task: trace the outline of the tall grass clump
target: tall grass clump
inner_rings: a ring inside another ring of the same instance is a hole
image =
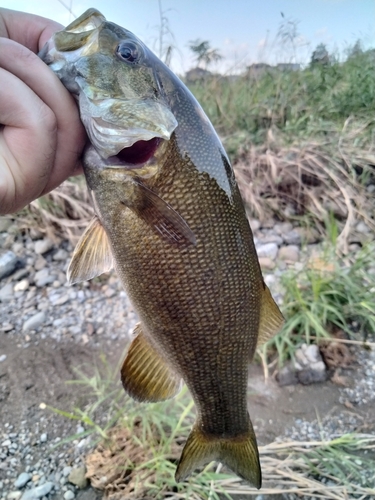
[[[329,337],[333,334],[343,332],[349,338],[355,335],[364,341],[375,334],[375,261],[374,254],[375,248],[373,244],[369,244],[356,253],[341,259],[337,257],[331,246],[326,246],[326,253],[322,257],[310,259],[302,271],[290,270],[282,274],[281,281],[284,288],[283,304],[282,308],[286,321],[280,333],[268,342],[264,349],[269,352],[276,351],[281,365],[287,358],[292,357],[297,347],[303,343],[309,344]]]
[[[260,144],[267,142],[267,131],[274,126],[283,134],[283,140],[285,144],[295,143],[296,138],[323,137],[342,128],[348,117],[354,117],[361,122],[369,122],[370,127],[364,135],[367,140],[373,140],[375,127],[373,112],[373,105],[375,101],[375,50],[371,49],[348,58],[344,63],[336,61],[326,65],[312,64],[301,70],[283,69],[260,64],[255,72],[251,67],[241,75],[228,77],[220,75],[206,78],[197,82],[188,84],[221,135],[231,145],[236,136],[241,137],[243,142],[235,146],[243,146],[247,143]],[[236,147],[231,153],[239,153]]]
[[[184,388],[174,400],[153,404],[138,404],[127,396],[117,382],[119,366],[114,369],[102,358],[104,365],[90,376],[77,371],[79,378],[72,382],[83,387],[93,401],[82,408],[76,408],[71,412],[53,410],[64,417],[79,421],[84,424],[86,431],[78,435],[70,436],[70,440],[91,436],[91,448],[85,456],[86,476],[94,487],[102,491],[106,500],[138,499],[143,498],[176,500],[186,498],[197,500],[235,499],[237,495],[248,495],[251,499],[260,493],[220,465],[212,463],[193,474],[189,480],[177,484],[174,479],[175,468],[195,417],[193,402]],[[375,493],[372,467],[375,445],[375,436],[355,433],[318,441],[295,441],[273,442],[259,448],[263,479],[262,494],[276,495],[285,494],[295,495],[297,499],[302,495],[315,495],[323,499],[354,498],[371,499]]]

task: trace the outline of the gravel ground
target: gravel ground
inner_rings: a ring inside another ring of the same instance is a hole
[[[20,233],[16,226],[0,219],[0,308],[1,317],[0,344],[0,500],[63,499],[94,499],[100,496],[91,489],[85,489],[83,457],[92,444],[84,434],[87,429],[78,421],[72,421],[42,409],[41,402],[63,409],[87,402],[86,395],[75,389],[66,388],[65,381],[74,377],[74,368],[83,364],[94,365],[102,352],[113,359],[126,345],[136,322],[136,315],[118,280],[113,274],[71,287],[66,284],[65,274],[73,248],[68,241],[51,241],[35,229],[25,233]],[[364,417],[348,411],[348,407],[358,408],[364,405],[370,408],[375,399],[375,353],[357,349],[356,354],[358,363],[347,376],[356,379],[349,387],[340,388],[341,410],[321,422],[288,417],[292,423],[286,430],[283,438],[300,439],[316,439],[332,437],[356,429],[362,425]],[[283,302],[279,278],[287,266],[302,266],[301,241],[306,235],[289,224],[275,224],[271,227],[260,228],[258,221],[252,221],[256,243],[265,278],[278,302]],[[62,440],[75,434],[75,440],[61,445]],[[317,251],[313,239],[306,253]]]

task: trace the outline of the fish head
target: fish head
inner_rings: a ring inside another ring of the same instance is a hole
[[[95,152],[93,154],[102,166],[127,166],[132,169],[144,165],[151,158],[164,140],[169,140],[177,125],[177,121],[167,102],[165,91],[156,71],[156,63],[161,63],[153,53],[133,34],[127,30],[107,21],[101,13],[95,9],[89,9],[64,29],[55,33],[42,50],[39,55],[57,75],[68,90],[75,96],[79,103],[81,118]]]

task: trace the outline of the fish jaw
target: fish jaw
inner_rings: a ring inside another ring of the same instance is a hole
[[[38,55],[47,63],[70,92],[75,96],[79,103],[81,118],[91,142],[103,159],[107,159],[115,155],[141,141],[150,141],[154,139],[169,140],[178,123],[174,115],[160,92],[160,85],[156,81],[139,96],[136,87],[136,76],[133,68],[129,67],[116,56],[117,49],[121,43],[128,41],[139,46],[145,60],[143,72],[151,83],[156,78],[151,69],[147,67],[148,49],[132,34],[122,28],[118,34],[111,30],[112,24],[106,22],[104,16],[94,9],[90,9],[66,28],[54,34]]]

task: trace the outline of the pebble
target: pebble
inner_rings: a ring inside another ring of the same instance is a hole
[[[15,481],[14,486],[19,489],[26,485],[31,479],[31,475],[29,473],[23,472],[22,472]]]
[[[70,490],[67,490],[64,494],[64,500],[73,500],[75,498],[75,494]]]
[[[46,253],[52,249],[54,245],[53,241],[49,238],[45,238],[45,239],[35,241],[34,248],[35,253],[41,255]]]
[[[298,246],[294,245],[288,245],[280,248],[278,254],[278,259],[291,262],[298,262],[300,258],[300,251]]]
[[[0,279],[1,279],[9,275],[16,269],[18,261],[18,257],[11,251],[1,251],[0,254]]]
[[[42,311],[35,314],[27,320],[24,323],[22,329],[24,331],[35,330],[41,326],[45,323],[46,317],[45,313]]]
[[[12,221],[9,219],[4,217],[0,217],[0,233],[5,232],[9,229],[12,224]]]
[[[54,487],[54,485],[52,482],[48,481],[41,485],[39,485],[29,490],[26,490],[23,495],[21,500],[36,500],[45,496],[49,494]]]
[[[12,300],[13,296],[13,285],[10,283],[9,283],[5,285],[0,289],[0,301],[5,302]]]
[[[46,433],[42,433],[44,434],[41,434],[40,438],[40,442],[43,443],[45,443],[47,441],[48,437]]]
[[[76,486],[80,489],[82,489],[86,488],[88,484],[88,480],[85,476],[86,472],[86,468],[84,466],[80,466],[82,467],[73,468],[70,473],[68,479],[70,483],[75,485]]]
[[[274,269],[276,265],[274,261],[268,257],[259,257],[259,263],[262,269],[266,270],[270,270]]]
[[[34,269],[37,271],[39,271],[45,268],[47,264],[47,261],[41,256],[39,256],[35,262],[34,265]]]
[[[69,256],[68,252],[67,252],[63,249],[59,249],[53,256],[53,260],[56,261],[63,261],[67,260],[68,256]]]
[[[23,279],[17,283],[16,284],[14,287],[14,291],[16,292],[20,291],[24,291],[28,289],[29,287],[29,282],[27,279]]]
[[[22,493],[21,491],[12,491],[10,492],[9,492],[6,498],[8,499],[6,500],[17,500],[21,497]]]
[[[300,232],[294,229],[292,230],[287,232],[282,235],[284,242],[289,245],[300,245],[301,243],[301,236]]]
[[[276,257],[278,252],[278,247],[276,243],[269,243],[263,244],[259,243],[256,247],[258,258],[265,257],[269,258],[273,261]]]
[[[55,278],[54,276],[50,274],[49,270],[46,268],[44,268],[39,271],[36,272],[34,278],[36,286],[40,288],[44,287],[49,284],[53,282]]]
[[[0,362],[2,362],[6,360],[7,356],[6,354],[2,354],[1,356],[0,354]]]

